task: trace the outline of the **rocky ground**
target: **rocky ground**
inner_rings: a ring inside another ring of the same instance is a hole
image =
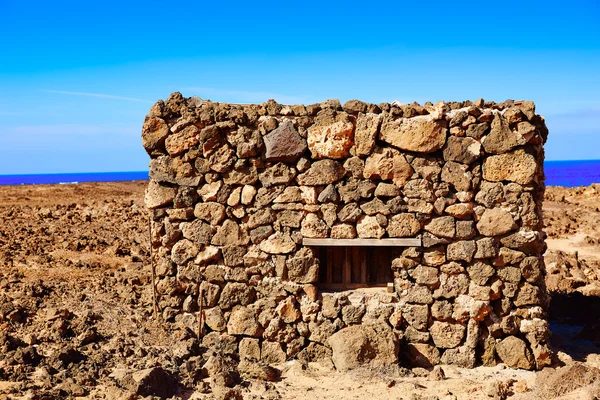
[[[496,367],[479,367],[473,370],[443,367],[429,371],[421,369],[361,370],[345,373],[336,372],[330,362],[310,363],[301,360],[288,362],[275,369],[262,365],[237,364],[230,344],[209,333],[199,343],[187,320],[165,323],[153,316],[150,266],[148,262],[148,220],[143,204],[143,192],[146,182],[124,182],[8,187],[0,187],[0,374],[0,399],[54,399],[63,398],[124,399],[161,397],[192,398],[258,398],[337,399],[374,397],[398,399],[460,399],[599,398],[600,387],[600,329],[596,324],[600,307],[600,187],[572,188],[548,187],[544,208],[549,249],[546,254],[548,274],[547,284],[553,295],[551,312],[554,347],[558,355],[555,367],[537,373]]]

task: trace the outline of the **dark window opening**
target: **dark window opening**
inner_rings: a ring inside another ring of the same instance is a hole
[[[342,290],[366,287],[385,286],[393,281],[392,260],[401,255],[403,249],[394,247],[361,247],[326,246],[314,248],[320,260],[319,277],[319,287]]]

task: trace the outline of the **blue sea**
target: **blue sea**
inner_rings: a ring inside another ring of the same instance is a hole
[[[123,181],[144,180],[148,179],[148,171],[136,171],[132,172],[77,173],[51,174],[15,175],[0,175],[0,185],[45,184],[74,184],[84,182],[100,182]],[[564,186],[568,187],[581,186],[586,186],[592,183],[600,183],[600,160],[583,160],[579,161],[545,161],[546,186]]]

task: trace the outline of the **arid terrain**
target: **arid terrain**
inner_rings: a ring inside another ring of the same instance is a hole
[[[173,397],[177,398],[358,399],[370,397],[384,399],[594,399],[600,396],[600,295],[600,186],[567,189],[556,187],[547,188],[544,210],[548,249],[546,253],[547,285],[553,297],[551,308],[552,345],[557,355],[555,366],[538,372],[508,369],[502,366],[477,368],[472,370],[443,366],[432,370],[399,368],[385,371],[359,370],[349,373],[338,373],[330,363],[309,363],[290,361],[280,366],[281,377],[273,382],[237,375],[237,385],[221,385],[218,376],[226,382],[232,375],[206,374],[206,370],[222,370],[226,367],[206,349],[210,343],[200,342],[183,318],[168,324],[153,316],[151,278],[151,268],[148,261],[148,217],[142,201],[146,182],[123,182],[6,187],[0,187],[0,372],[0,399],[50,399],[69,398],[120,399]],[[221,343],[224,352],[228,343]]]

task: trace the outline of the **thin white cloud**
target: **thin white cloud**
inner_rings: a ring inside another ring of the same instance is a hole
[[[119,100],[152,104],[153,102],[145,99],[129,97],[120,96],[105,94],[94,93],[82,92],[64,91],[56,90],[41,90],[48,93],[53,93],[67,95],[81,96],[103,98],[110,99]]]
[[[274,99],[283,104],[309,104],[315,100],[311,98],[301,97],[269,92],[236,90],[225,90],[213,88],[201,87],[188,87],[181,90],[196,92],[194,94],[204,99],[205,98],[209,99],[213,95],[216,99],[223,99],[223,101],[243,103],[258,103],[265,102],[270,99]]]

